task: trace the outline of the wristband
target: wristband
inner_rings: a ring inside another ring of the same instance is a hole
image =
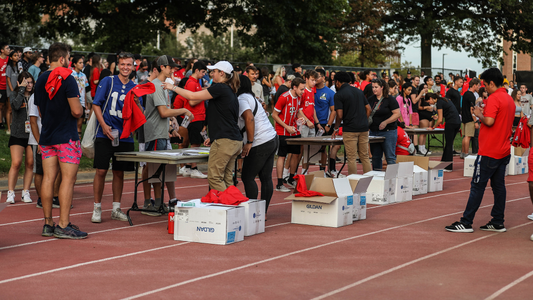
[[[247,144],[253,144],[253,141],[247,141]]]
[[[331,127],[332,126],[328,124],[324,125],[327,127]]]

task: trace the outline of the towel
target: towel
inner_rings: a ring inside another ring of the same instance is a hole
[[[129,137],[129,135],[141,126],[146,123],[146,118],[143,112],[137,105],[134,100],[134,96],[141,97],[145,95],[155,93],[155,87],[153,83],[149,82],[144,84],[136,86],[129,91],[124,99],[124,103],[122,111],[123,125],[123,130],[120,139],[124,139]]]
[[[49,76],[45,85],[45,89],[48,93],[51,101],[61,86],[62,85],[62,81],[68,77],[73,72],[70,69],[62,67],[57,67],[53,70],[52,70],[50,75]]]

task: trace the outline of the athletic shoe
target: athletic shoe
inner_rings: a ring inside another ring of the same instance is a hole
[[[42,202],[40,196],[37,201],[36,207],[39,208],[43,209],[42,208]]]
[[[113,210],[111,215],[111,219],[115,220],[124,221],[128,221],[128,219],[127,215],[123,212],[122,212],[120,208],[116,208],[118,209]],[[100,212],[101,214],[101,211]]]
[[[15,203],[15,192],[13,191],[8,191],[6,202],[11,204]]]
[[[191,175],[191,168],[183,167],[184,168],[182,172],[181,173],[182,176],[185,177],[190,177]]]
[[[415,155],[421,156],[425,156],[424,155],[420,150],[416,150],[416,154]]]
[[[283,170],[282,178],[284,179],[289,177],[290,175],[290,171],[286,169]]]
[[[530,238],[531,241],[533,241],[533,234]]]
[[[54,233],[54,237],[62,239],[83,239],[88,237],[88,233],[80,231],[78,226],[69,223],[68,227],[62,228],[59,225],[55,226]]]
[[[432,152],[428,150],[427,149],[425,155],[428,156],[426,155],[431,155],[432,153]]]
[[[190,172],[190,177],[193,178],[202,179],[206,179],[207,177],[208,176],[202,173],[202,172],[197,169],[195,169]]]
[[[43,237],[50,237],[54,235],[55,226],[51,226],[47,224],[46,223],[43,227],[42,234]]]
[[[293,181],[288,181],[284,182],[288,185],[289,185],[289,188],[296,188],[297,182],[296,180],[291,180]]]
[[[496,224],[492,223],[492,221],[485,225],[480,227],[480,229],[485,231],[502,232],[506,232],[506,227],[505,229],[504,225]]]
[[[101,223],[101,207],[94,207],[93,213],[91,218],[91,222],[96,223]]]
[[[161,213],[151,204],[146,208],[145,209],[149,211],[142,211],[141,214],[148,215],[148,216],[152,216],[156,217],[161,216]]]
[[[446,230],[452,232],[460,232],[469,233],[474,232],[471,225],[467,225],[458,221],[450,225],[445,227]]]
[[[182,175],[182,173],[185,169],[187,167],[184,166],[178,169],[179,176],[180,175]]]
[[[531,220],[533,220],[533,214],[529,215],[526,217]]]
[[[59,208],[60,206],[59,200],[58,197],[53,197],[53,201],[52,206],[54,208]]]
[[[329,177],[332,178],[345,178],[346,176],[342,174],[339,174],[339,172],[335,170],[330,172],[329,173]]]
[[[276,186],[275,190],[279,192],[290,192],[290,189],[289,189],[283,185],[279,186]]]
[[[453,151],[453,155],[455,156],[460,155],[460,153],[454,150]]]
[[[11,131],[10,130],[6,130],[6,135],[10,135]]]
[[[22,196],[21,198],[22,202],[27,203],[32,203],[32,198],[31,200],[29,190],[23,190],[22,192]]]

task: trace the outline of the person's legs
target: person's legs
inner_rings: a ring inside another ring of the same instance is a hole
[[[270,153],[264,161],[263,167],[259,173],[259,177],[261,184],[261,199],[265,200],[266,204],[265,213],[267,213],[268,209],[273,193],[272,171],[274,158],[278,144],[277,137],[274,141],[273,145],[270,145]],[[265,153],[269,153],[266,150]]]
[[[368,148],[369,142],[369,133],[367,130],[366,132],[362,132],[358,133],[359,135],[357,147],[358,151],[358,155],[361,162],[363,166],[363,174],[371,171],[372,170],[372,166],[371,165],[368,151],[369,147]]]
[[[495,224],[503,225],[504,221],[504,215],[506,200],[505,172],[506,167],[510,159],[510,155],[506,157],[498,160],[499,164],[496,168],[495,172],[491,178],[491,185],[494,196],[494,205],[491,211],[492,220],[490,221]]]
[[[116,170],[112,170],[113,176],[112,186],[113,198],[113,202],[120,203],[123,190],[124,176],[124,171]]]
[[[230,162],[234,163],[237,153],[236,155],[237,150],[233,143],[230,143],[230,139],[217,139],[211,146],[208,163],[208,180],[210,188],[220,191],[224,191],[227,187],[226,173],[228,168],[234,169],[234,166],[229,166]],[[232,177],[230,173],[229,178],[229,185],[232,185]]]
[[[58,224],[62,229],[68,226],[70,222],[69,217],[72,202],[73,192],[74,186],[77,178],[78,164],[74,164],[60,161],[59,164],[61,171],[62,178],[61,185],[59,189],[60,213],[60,218]]]
[[[346,153],[348,169],[348,173],[349,175],[358,173],[357,172],[357,162],[356,160],[357,154],[358,134],[360,133],[352,132],[344,132],[343,135],[343,141]]]
[[[11,145],[10,147],[11,159],[11,166],[8,175],[8,187],[9,191],[14,191],[17,181],[18,177],[18,173],[20,169],[22,162],[23,155],[24,149],[22,146],[18,145]]]
[[[385,140],[382,144],[383,152],[384,152],[387,163],[387,165],[395,164],[396,162],[396,154],[395,152],[397,140],[397,129],[394,130],[384,131],[381,136],[385,136]]]
[[[453,147],[454,140],[457,132],[460,126],[459,124],[451,124],[447,123],[446,122],[444,136],[445,134],[445,145],[441,161],[448,162],[452,162],[452,164],[449,165],[444,169],[449,170],[453,170]]]
[[[372,154],[372,166],[373,170],[378,170],[382,169],[383,145],[382,147],[382,143],[370,143],[370,150]],[[371,130],[370,135],[375,136],[382,136],[379,131],[372,131]]]
[[[418,144],[420,152],[422,152],[422,154],[425,154],[425,152],[421,150],[425,150],[426,140],[426,135],[424,134],[422,134],[418,136]],[[420,119],[419,123],[419,127],[422,128],[428,128],[430,123],[428,120],[424,119]]]
[[[7,124],[7,132],[11,133],[10,132],[11,126],[12,115],[11,117],[12,112],[11,105],[9,100],[6,104],[7,104],[6,120]]]
[[[243,183],[245,191],[246,197],[253,199],[257,199],[258,193],[258,189],[257,184],[255,178],[261,169],[264,163],[261,156],[264,144],[262,145],[251,148],[247,156],[243,160],[242,174],[241,179]]]
[[[29,144],[26,148],[25,157],[25,168],[23,184],[23,189],[27,191],[30,189],[33,178],[33,164],[34,166],[33,152],[32,148]]]
[[[52,219],[52,201],[54,189],[54,183],[56,179],[59,169],[59,164],[57,155],[53,156],[43,157],[42,166],[43,164],[43,177],[41,189],[41,197],[43,212],[45,220],[45,224],[50,226],[54,226],[54,223]]]
[[[235,166],[235,162],[238,156],[242,151],[242,145],[243,147],[242,141],[226,140],[228,141],[224,141],[224,146],[226,149],[228,157],[229,155],[229,160],[227,164],[225,169],[224,180],[226,189],[234,184],[233,179],[233,172],[237,171],[234,170]]]

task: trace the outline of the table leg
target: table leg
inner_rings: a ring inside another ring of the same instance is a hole
[[[165,175],[166,164],[161,164],[160,169],[161,167],[163,168],[162,173],[161,193],[161,204],[159,208],[159,213],[160,211],[163,215],[166,213],[164,209],[164,195],[165,183]]]
[[[131,227],[133,225],[132,222],[132,221],[129,215],[130,210],[134,210],[138,209],[137,199],[138,183],[138,176],[139,162],[135,162],[135,177],[134,196],[134,201],[132,206],[129,210],[128,208],[127,215],[128,221]]]
[[[347,158],[346,157],[346,149],[347,148],[343,147],[344,156],[344,160],[343,164],[340,169],[338,173],[337,174],[337,179],[341,173],[341,172],[345,166]]]

